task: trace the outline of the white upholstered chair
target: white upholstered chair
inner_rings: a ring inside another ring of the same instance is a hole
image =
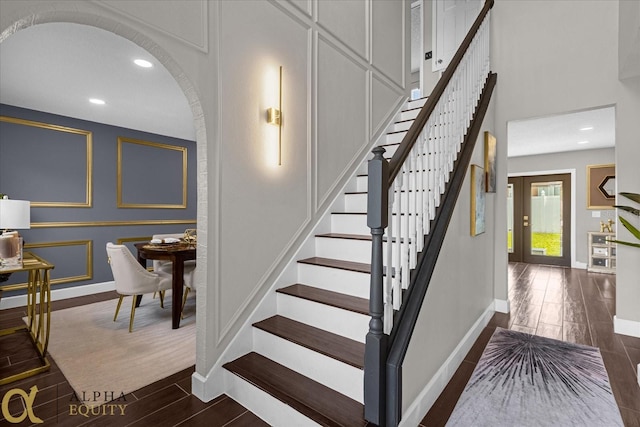
[[[125,245],[116,245],[110,242],[106,246],[109,263],[114,277],[116,288],[116,292],[120,295],[116,310],[114,317],[115,322],[124,297],[128,295],[133,296],[129,327],[129,333],[132,329],[135,313],[136,299],[138,295],[149,293],[160,292],[160,297],[161,306],[163,307],[163,291],[172,288],[172,276],[163,272],[151,272],[144,268],[136,259]]]

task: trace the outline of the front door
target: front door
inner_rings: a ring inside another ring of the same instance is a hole
[[[558,174],[520,177],[510,177],[508,185],[508,243],[509,261],[566,266],[571,267],[571,243],[570,239],[571,221],[570,203],[571,197],[571,174]]]

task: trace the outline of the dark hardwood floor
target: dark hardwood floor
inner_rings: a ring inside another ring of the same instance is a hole
[[[264,422],[228,396],[223,395],[208,403],[203,402],[191,394],[191,376],[194,371],[194,366],[184,370],[127,395],[121,399],[105,404],[99,414],[85,413],[86,417],[80,414],[71,388],[66,379],[53,360],[49,358],[52,365],[49,371],[20,381],[0,386],[0,396],[4,397],[7,392],[15,388],[20,388],[28,392],[35,385],[38,389],[33,407],[34,415],[43,420],[44,424],[33,425],[72,426],[134,426],[138,427],[157,426],[226,426],[230,427],[255,426],[268,426]],[[0,377],[5,377],[26,368],[38,366],[39,360],[25,332],[0,337]],[[52,302],[52,309],[55,310],[117,298],[115,291],[96,295]],[[22,318],[25,314],[24,307],[0,311],[0,323],[2,329],[22,324]],[[9,408],[12,416],[19,417],[25,412],[21,397],[14,395],[9,402]],[[32,425],[28,417],[20,424],[11,423],[0,414],[0,426],[27,426]],[[108,406],[115,404],[126,404],[123,415],[118,407]]]
[[[423,420],[421,426],[441,426],[445,424],[494,330],[497,326],[593,346],[600,348],[624,422],[626,427],[640,427],[640,388],[637,382],[637,365],[640,361],[640,339],[613,333],[613,315],[615,311],[615,276],[557,267],[517,263],[509,266],[511,314],[495,314],[468,354],[450,382]],[[13,388],[28,390],[36,384],[38,389],[34,405],[34,414],[46,421],[41,425],[84,426],[257,426],[268,425],[229,397],[223,395],[209,403],[203,403],[191,394],[191,381],[192,367],[127,395],[125,415],[106,414],[86,417],[72,413],[72,390],[64,376],[52,359],[51,370],[33,377],[0,387],[0,397]],[[0,378],[26,367],[37,366],[38,360],[25,334],[20,333],[0,338]],[[53,302],[54,310],[116,298],[115,292]],[[0,311],[0,328],[20,325],[25,314],[23,308]],[[10,412],[17,417],[25,411],[20,397],[14,396],[9,403]],[[27,419],[19,424],[8,423],[0,414],[0,426],[32,425]]]
[[[452,412],[484,349],[496,327],[516,330],[570,342],[599,347],[609,376],[612,389],[626,427],[640,427],[640,389],[637,378],[637,367],[640,362],[640,339],[613,333],[613,316],[615,312],[615,296],[616,286],[615,275],[592,273],[582,270],[533,264],[515,263],[509,265],[509,298],[511,314],[496,313],[473,346],[447,386],[419,425],[427,427],[444,426]]]

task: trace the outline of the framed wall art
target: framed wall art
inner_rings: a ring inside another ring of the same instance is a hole
[[[484,166],[486,179],[485,184],[486,192],[491,193],[496,193],[496,138],[490,132],[486,131],[484,133]]]
[[[485,232],[485,176],[484,169],[477,165],[471,165],[471,228],[471,235],[475,236]]]
[[[603,165],[593,165],[587,166],[587,209],[613,209],[615,201],[615,164],[605,164]]]

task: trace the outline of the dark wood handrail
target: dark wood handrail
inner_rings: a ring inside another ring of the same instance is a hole
[[[395,178],[402,168],[403,164],[409,155],[418,137],[422,131],[428,119],[431,115],[458,67],[477,32],[489,11],[494,6],[494,0],[487,0],[483,8],[470,29],[468,33],[430,95],[428,99],[392,157],[389,167],[389,176],[387,189],[391,187]]]

